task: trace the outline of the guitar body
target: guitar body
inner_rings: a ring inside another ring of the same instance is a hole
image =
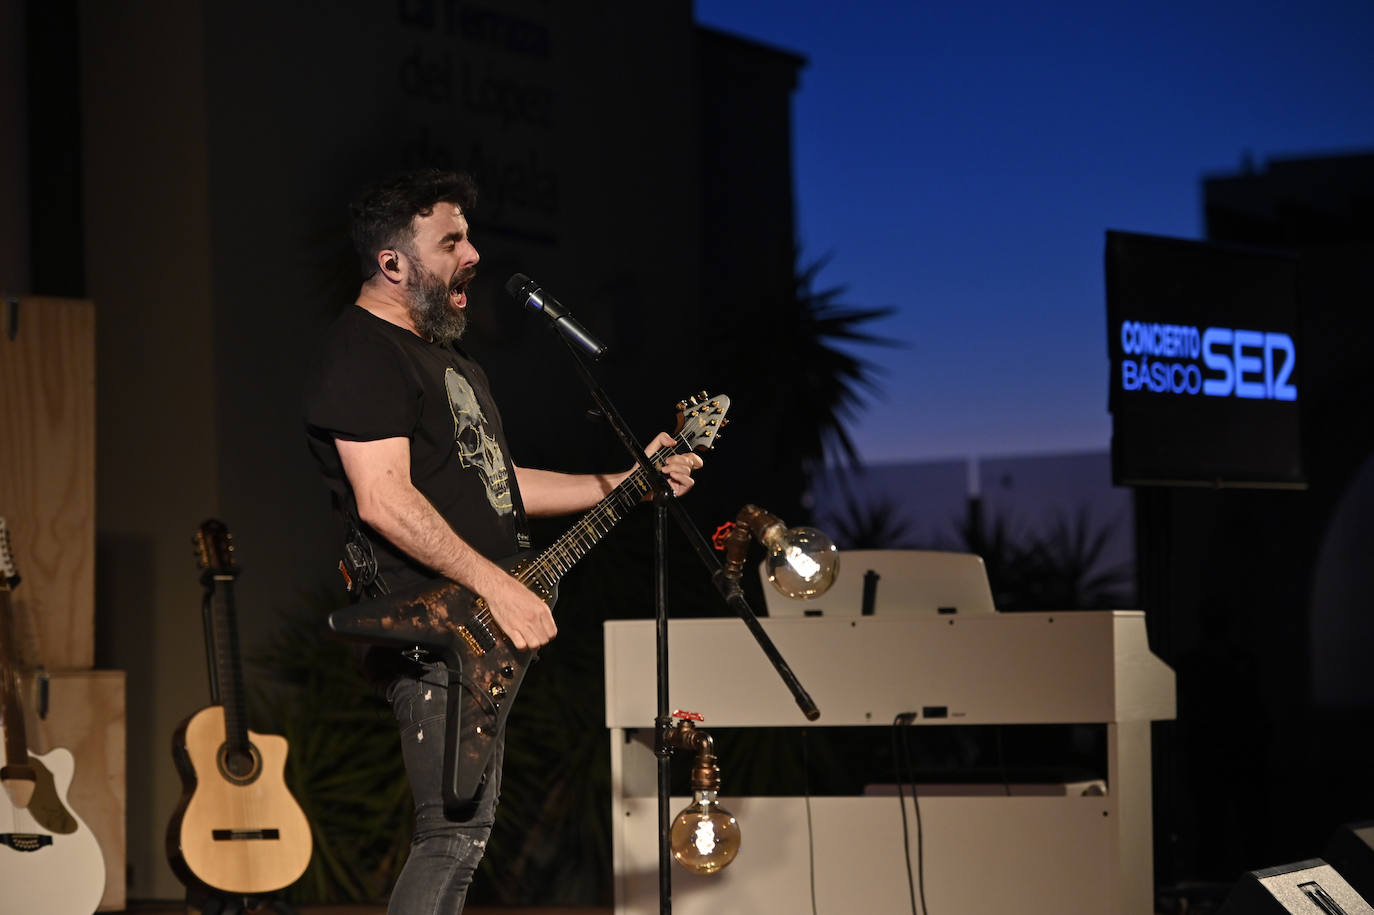
[[[188,886],[198,883],[223,892],[248,895],[272,892],[290,885],[305,872],[314,847],[308,820],[285,784],[284,769],[288,748],[285,738],[248,731],[251,762],[236,766],[234,760],[226,758],[227,747],[224,707],[217,705],[203,709],[185,721],[173,737],[173,756],[183,781],[183,795],[167,831],[167,856],[176,874]]]
[[[336,611],[329,618],[330,627],[339,634],[373,643],[389,644],[403,650],[420,648],[443,660],[457,681],[449,696],[443,791],[446,813],[457,820],[466,819],[479,801],[486,769],[523,678],[538,653],[517,650],[490,617],[480,599],[456,583],[448,582],[437,586],[428,582],[363,605]],[[498,564],[516,578],[532,563],[534,554],[525,551]],[[536,579],[525,583],[551,607],[557,599],[557,585]]]
[[[105,864],[98,842],[88,826],[69,808],[68,794],[76,769],[71,751],[58,747],[41,756],[29,753],[13,643],[10,592],[21,582],[9,549],[7,521],[0,516],[0,786],[0,912],[63,915],[89,915],[95,911],[105,890]]]
[[[0,794],[0,897],[4,912],[89,915],[95,911],[105,890],[105,870],[102,852],[92,831],[70,808],[67,797],[76,766],[71,752],[63,748],[56,748],[43,755],[28,754],[28,760],[36,775],[33,793],[25,807],[15,807],[6,795]]]

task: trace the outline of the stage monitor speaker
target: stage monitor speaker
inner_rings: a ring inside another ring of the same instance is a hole
[[[1333,834],[1322,856],[1366,901],[1374,901],[1374,820],[1344,824]]]
[[[1267,869],[1254,871],[1244,875],[1228,895],[1217,915],[1374,915],[1374,910],[1341,876],[1331,865],[1320,859],[1312,859]]]

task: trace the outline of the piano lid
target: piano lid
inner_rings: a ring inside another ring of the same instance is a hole
[[[795,617],[807,615],[807,611],[821,611],[821,616],[861,616],[866,572],[872,571],[878,574],[874,599],[874,614],[956,612],[960,618],[996,613],[983,559],[975,554],[924,550],[840,550],[838,574],[830,589],[818,597],[807,600],[788,599],[768,582],[763,562],[759,566],[767,614],[771,617]]]

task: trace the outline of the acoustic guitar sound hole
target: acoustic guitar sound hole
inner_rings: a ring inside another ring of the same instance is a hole
[[[259,776],[261,769],[261,758],[256,747],[250,744],[243,748],[235,748],[226,743],[221,745],[217,757],[218,768],[222,776],[231,783],[241,785],[252,783]]]

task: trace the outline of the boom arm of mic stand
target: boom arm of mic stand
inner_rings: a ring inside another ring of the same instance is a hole
[[[779,652],[747,602],[738,581],[726,573],[714,555],[708,554],[705,558],[716,566],[712,576],[712,582],[725,600],[738,614],[758,643],[793,696],[794,700],[808,721],[819,719],[820,711]],[[712,549],[693,526],[689,535],[690,540],[693,534],[700,543],[697,550]]]
[[[727,575],[715,553],[714,549],[697,528],[673,494],[665,476],[651,464],[643,448],[636,440],[586,364],[582,353],[567,339],[563,338],[574,359],[574,363],[597,404],[626,448],[645,471],[656,493],[662,500],[710,573],[712,582],[728,605],[737,612],[791,693],[807,720],[813,721],[819,718],[820,712],[768,635],[747,602],[737,580]]]

